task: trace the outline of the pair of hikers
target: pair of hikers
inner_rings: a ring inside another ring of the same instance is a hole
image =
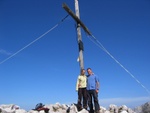
[[[81,69],[81,72],[79,76],[78,77],[76,87],[76,91],[78,91],[78,102],[77,104],[78,110],[82,110],[82,106],[84,109],[87,109],[87,104],[89,108],[89,113],[94,113],[93,104],[93,100],[94,102],[95,113],[99,113],[100,108],[98,100],[99,83],[98,77],[93,73],[91,68],[87,68],[87,71],[88,75],[85,75],[85,71],[86,73],[85,69]],[[83,102],[83,106],[82,105]]]

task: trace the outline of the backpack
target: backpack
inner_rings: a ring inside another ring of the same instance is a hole
[[[38,103],[35,107],[35,110],[39,110],[38,109],[43,107],[44,105],[42,103]]]

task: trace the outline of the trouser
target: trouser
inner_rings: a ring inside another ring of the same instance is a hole
[[[100,110],[100,108],[98,100],[98,95],[95,90],[87,90],[88,98],[88,105],[91,112],[93,112],[94,111],[93,108],[93,100],[94,98],[94,103],[95,111],[100,111],[98,110]]]
[[[86,88],[79,88],[78,91],[78,109],[81,109],[82,107],[82,101],[83,103],[83,108],[87,109],[87,92]]]

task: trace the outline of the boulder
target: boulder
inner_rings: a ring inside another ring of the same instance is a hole
[[[109,108],[110,113],[118,113],[118,109],[117,105],[111,104],[110,103]]]
[[[82,110],[77,113],[89,113],[87,110],[83,109]]]
[[[17,113],[26,113],[28,112],[23,109],[18,109],[14,112]]]
[[[16,110],[20,109],[20,107],[16,105],[12,104],[7,104],[9,105],[0,105],[1,113],[15,113]]]

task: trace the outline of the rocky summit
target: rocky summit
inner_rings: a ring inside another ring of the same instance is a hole
[[[45,105],[40,107],[37,107],[37,109],[34,109],[27,111],[23,109],[22,109],[17,105],[12,104],[6,105],[0,105],[0,113],[89,113],[89,111],[84,109],[83,109],[80,111],[78,111],[76,105],[74,104],[70,105],[70,106],[68,105],[56,103],[56,104]],[[108,109],[105,108],[101,106],[100,109],[99,113],[150,113],[150,102],[147,102],[147,103],[132,110],[133,109],[129,108],[125,105],[119,106],[119,107],[113,104],[110,105]]]

